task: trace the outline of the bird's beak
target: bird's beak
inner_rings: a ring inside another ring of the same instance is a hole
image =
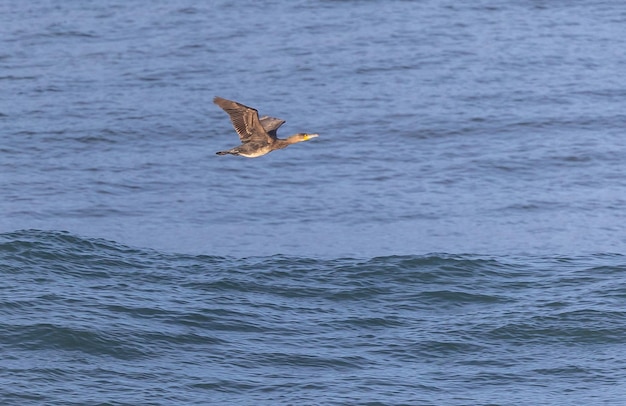
[[[315,138],[319,136],[319,134],[307,134],[307,139]]]

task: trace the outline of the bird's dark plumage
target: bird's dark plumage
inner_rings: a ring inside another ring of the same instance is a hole
[[[276,131],[281,125],[285,123],[285,120],[267,116],[265,116],[259,119],[263,127],[272,138],[277,138]]]
[[[286,139],[279,139],[276,134],[277,130],[285,121],[277,118],[265,116],[259,119],[257,110],[234,101],[229,100],[219,97],[215,97],[213,101],[228,114],[235,129],[238,134],[242,144],[229,150],[217,152],[218,155],[232,154],[252,158],[264,155],[274,150],[284,148],[291,144],[304,141],[318,136],[318,134],[312,134],[300,133],[292,136]]]

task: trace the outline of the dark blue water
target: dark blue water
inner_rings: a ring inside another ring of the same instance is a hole
[[[0,3],[0,349],[0,404],[455,404],[623,404],[626,398],[624,366],[626,235],[625,126],[626,8],[618,1],[476,1],[465,4],[449,1],[218,1],[210,2],[40,1]],[[278,135],[315,131],[321,137],[254,160],[214,154],[237,144],[237,137],[224,112],[210,102],[215,95],[234,99],[287,121]]]
[[[110,241],[79,238],[67,233],[26,231],[0,235],[3,274],[0,295],[2,360],[0,397],[8,404],[408,404],[620,404],[625,398],[624,337],[626,333],[626,258],[622,256],[492,258],[487,256],[442,254],[325,260],[281,255],[243,258],[182,255],[130,248]]]

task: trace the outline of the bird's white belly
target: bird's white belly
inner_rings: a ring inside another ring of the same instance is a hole
[[[239,155],[249,158],[254,158],[262,156],[272,151],[270,148],[261,148],[263,149],[259,149],[252,152],[243,152],[245,153],[240,152]]]

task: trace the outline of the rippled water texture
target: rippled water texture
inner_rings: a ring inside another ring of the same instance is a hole
[[[4,285],[0,291],[0,346],[4,355],[0,365],[0,398],[11,404],[107,404],[124,405],[147,404],[458,404],[619,404],[625,393],[626,368],[623,364],[626,286],[623,280],[626,264],[624,256],[495,258],[467,255],[389,256],[363,260],[346,258],[329,260],[282,256],[239,259],[211,256],[178,255],[135,249],[105,240],[85,240],[68,234],[27,231],[0,235],[1,268]]]
[[[171,251],[236,256],[286,254],[328,256],[410,254],[434,252],[543,253],[621,252],[624,247],[624,123],[625,14],[619,2],[505,2],[375,1],[213,2],[206,6],[193,2],[8,2],[0,6],[1,72],[0,207],[4,232],[30,228],[59,230]],[[214,156],[214,152],[237,144],[237,137],[224,113],[210,102],[214,95],[235,99],[288,121],[279,132],[284,136],[300,131],[319,132],[322,137],[255,160]]]
[[[618,1],[399,1],[120,1],[0,1],[0,405],[269,405],[284,404],[511,405],[624,404],[625,269],[626,128],[624,69],[626,65],[626,8]],[[210,102],[216,94],[258,108],[261,113],[287,120],[278,135],[315,131],[320,137],[255,160],[214,154],[238,143],[226,114]]]

